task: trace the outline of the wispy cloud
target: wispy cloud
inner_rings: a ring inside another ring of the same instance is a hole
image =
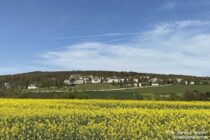
[[[207,21],[194,21],[187,20],[189,21],[179,21],[163,23],[156,25],[150,30],[143,32],[135,39],[130,39],[133,40],[125,44],[125,43],[118,44],[95,42],[89,42],[76,44],[69,46],[62,50],[58,51],[51,51],[43,53],[41,56],[42,61],[44,65],[48,65],[67,70],[120,70],[145,72],[162,73],[187,74],[198,75],[210,75],[210,67],[209,63],[210,57],[209,51],[210,53],[210,33],[206,32],[210,27],[210,23]]]
[[[178,5],[176,3],[172,1],[168,1],[168,2],[163,3],[160,7],[159,9],[164,10],[169,10],[173,9]]]

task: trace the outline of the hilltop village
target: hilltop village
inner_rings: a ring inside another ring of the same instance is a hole
[[[210,79],[207,77],[201,77],[178,75],[150,74],[146,73],[126,72],[102,71],[69,71],[65,72],[35,72],[12,75],[8,75],[0,76],[0,97],[7,98],[55,98],[74,99],[115,99],[144,99],[148,100],[152,99],[171,100],[208,100],[210,95],[209,88],[209,83]]]
[[[128,87],[134,87],[151,86],[157,86],[167,84],[172,84],[174,80],[170,79],[169,78],[167,82],[162,81],[164,80],[156,77],[152,78],[149,76],[141,76],[137,78],[137,77],[124,78],[114,77],[93,77],[92,75],[88,76],[75,75],[71,75],[68,79],[64,80],[64,84],[67,85],[71,85],[71,86],[75,85],[84,84],[97,84],[104,83],[113,84],[117,84],[124,85]],[[197,83],[194,81],[185,81],[181,78],[176,78],[176,83],[179,84],[191,85],[195,85]]]
[[[89,75],[90,76],[84,76],[77,74],[72,74],[74,75],[70,75],[69,78],[67,78],[63,80],[61,85],[64,86],[74,86],[84,84],[98,84],[102,83],[120,85],[120,87],[135,87],[154,86],[167,85],[171,84],[188,85],[202,84],[202,82],[200,81],[186,80],[182,78],[178,78],[172,79],[170,78],[166,80],[167,79],[156,78],[158,77],[145,76],[133,77],[129,77],[123,78],[114,76],[112,77],[101,77]],[[26,88],[29,89],[37,89],[43,86],[41,85],[40,85],[36,82],[32,83],[29,83]],[[2,87],[7,89],[11,88],[11,83],[5,82],[4,82]],[[55,81],[57,80],[53,77],[52,77],[51,81]]]

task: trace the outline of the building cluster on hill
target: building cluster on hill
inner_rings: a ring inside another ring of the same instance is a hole
[[[103,76],[98,74],[99,75],[83,74],[69,74],[71,75],[67,78],[66,79],[67,76],[61,78],[59,77],[54,77],[54,75],[52,75],[52,77],[45,78],[44,80],[39,80],[42,78],[41,76],[35,79],[30,81],[25,81],[23,77],[22,79],[24,80],[18,82],[18,81],[15,82],[16,84],[16,88],[20,88],[35,89],[43,87],[56,87],[71,86],[85,84],[97,84],[104,83],[111,84],[120,85],[120,87],[137,87],[152,86],[156,86],[172,84],[175,85],[175,84],[180,85],[189,85],[202,84],[201,80],[199,80],[195,78],[188,78],[171,76],[165,77],[161,76],[137,75],[134,76],[130,75],[111,75],[111,74],[107,76],[104,74]],[[8,89],[14,87],[14,79],[10,81],[4,82],[3,81],[0,87],[3,88]]]
[[[70,75],[70,77],[69,78],[64,80],[64,84],[67,85],[72,85],[89,84],[105,83],[112,84],[122,84],[130,87],[134,87],[151,86],[156,86],[168,84],[172,84],[174,81],[171,79],[166,80],[168,81],[164,81],[164,80],[160,78],[147,76],[133,77],[129,77],[123,78],[114,76],[112,77],[95,77],[91,75],[89,76],[84,76],[78,75],[74,74],[76,75]],[[181,78],[176,78],[176,83],[179,84],[190,85],[194,85],[196,84],[195,81],[187,81]]]

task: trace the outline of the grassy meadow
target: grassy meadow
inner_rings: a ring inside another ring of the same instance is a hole
[[[90,98],[99,99],[136,99],[136,96],[141,95],[145,97],[149,97],[159,95],[168,96],[173,93],[175,93],[180,96],[184,94],[186,91],[191,90],[191,91],[196,90],[202,92],[206,92],[210,91],[210,86],[208,85],[194,85],[190,86],[180,85],[171,85],[169,86],[161,86],[157,87],[139,88],[135,89],[119,90],[115,90],[111,91],[107,90],[108,91],[99,91],[83,92],[87,94],[88,94]]]
[[[168,97],[172,95],[170,94],[176,94],[176,95],[181,97],[186,91],[190,91],[209,92],[210,90],[210,85],[173,85],[163,86],[151,87],[135,88],[131,88],[125,89],[120,90],[119,86],[108,84],[86,84],[82,85],[79,85],[71,87],[61,88],[44,88],[33,90],[27,90],[27,92],[32,92],[26,95],[26,96],[34,98],[39,97],[47,98],[48,96],[52,98],[55,96],[57,98],[70,98],[73,96],[77,96],[78,94],[78,98],[99,99],[127,99],[132,100],[139,99],[139,96],[141,96],[145,99],[148,100],[158,97],[156,96],[164,97]]]

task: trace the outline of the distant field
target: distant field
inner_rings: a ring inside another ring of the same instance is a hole
[[[126,90],[122,92],[131,92],[146,93],[156,93],[161,94],[176,93],[181,93],[181,94],[185,92],[187,90],[191,90],[206,91],[210,91],[210,85],[186,85],[188,86],[184,85],[172,85],[168,86],[164,86],[144,88],[134,89]]]
[[[78,85],[74,87],[71,88],[78,90],[94,90],[109,89],[113,89],[120,88],[120,87],[116,85],[108,84],[100,83],[102,84],[86,84]]]
[[[210,127],[208,123],[210,114],[210,102],[188,102],[144,101],[96,100],[42,100],[30,99],[26,100],[18,99],[0,99],[0,139],[9,139],[13,140],[20,139],[64,139],[75,140],[99,139],[103,140],[142,139],[146,140],[165,139],[176,139],[180,136],[191,137],[197,137],[197,139],[208,139]],[[184,132],[186,134],[179,134]]]
[[[108,84],[100,83],[102,84],[84,84],[72,86],[68,86],[64,88],[43,88],[32,90],[28,90],[31,91],[45,91],[43,92],[50,91],[64,92],[68,92],[72,90],[94,90],[109,89],[113,89],[120,88],[120,87],[116,85]]]
[[[42,94],[46,92],[57,92],[58,95],[57,95],[59,98],[59,92],[67,93],[68,92],[73,92],[76,94],[81,94],[82,96],[84,95],[91,99],[135,99],[139,98],[137,96],[141,95],[145,97],[147,99],[151,98],[149,96],[161,95],[162,96],[168,96],[173,93],[176,93],[177,95],[181,95],[187,91],[188,90],[195,90],[205,92],[210,91],[210,86],[208,85],[193,85],[191,86],[179,85],[161,86],[157,87],[139,88],[135,89],[111,90],[110,92],[110,89],[116,89],[120,87],[108,84],[85,84],[83,85],[78,85],[70,89],[66,88],[56,89],[50,89],[44,88],[46,89],[31,90],[34,92],[38,92],[38,91],[42,92],[39,94]],[[102,90],[100,89],[105,89],[108,91],[84,91],[87,90]]]
[[[206,91],[210,91],[210,85],[172,85],[168,86],[161,86],[153,87],[143,88],[145,87],[134,89],[130,89],[119,91],[111,91],[114,92],[130,92],[147,93],[159,93],[163,94],[172,93],[182,93],[186,91],[187,90],[191,90]],[[43,88],[32,90],[28,90],[31,91],[54,91],[67,92],[70,90],[76,90],[80,91],[87,90],[106,90],[113,89],[117,89],[121,88],[117,85],[107,84],[81,84],[83,85],[78,85],[70,87],[62,88]]]
[[[188,86],[176,85],[172,85],[170,86],[158,87],[140,88],[136,89],[132,89],[117,91],[99,91],[83,92],[87,94],[88,94],[90,98],[97,99],[134,99],[138,98],[135,96],[139,95],[148,96],[160,95],[164,95],[166,96],[171,94],[172,93],[178,93],[176,94],[181,95],[184,93],[188,90],[196,90],[205,92],[210,91],[210,86],[208,85],[198,85]]]

